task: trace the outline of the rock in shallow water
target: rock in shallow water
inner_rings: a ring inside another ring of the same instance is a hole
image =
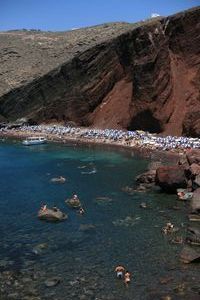
[[[134,217],[132,216],[128,216],[123,219],[118,219],[112,222],[113,224],[113,225],[117,226],[121,226],[130,227],[135,225],[136,223],[142,218],[138,216]]]
[[[48,209],[48,208],[44,210],[39,210],[38,214],[38,218],[41,220],[52,222],[57,222],[65,220],[68,218],[67,214],[62,213],[59,209],[56,210],[52,209]]]
[[[165,166],[159,167],[156,171],[156,177],[155,181],[157,185],[161,187],[165,192],[172,193],[176,193],[176,190],[179,188],[186,188],[187,186],[187,184],[184,172],[184,168],[181,166],[175,165],[177,166]]]
[[[184,247],[180,255],[180,258],[182,262],[187,263],[196,262],[200,262],[200,251],[195,248],[193,248],[188,246],[184,246]]]
[[[93,232],[95,232],[96,228],[95,225],[91,224],[81,224],[79,228],[80,231],[88,233]]]
[[[147,208],[147,204],[145,202],[141,202],[143,203],[140,203],[140,207],[146,209]]]
[[[60,277],[54,277],[47,279],[45,282],[45,286],[48,287],[53,287],[59,284],[61,281]]]
[[[194,245],[200,245],[200,229],[196,227],[189,227],[187,231],[188,231],[188,233],[186,239],[187,243]]]
[[[44,250],[48,248],[48,245],[46,243],[42,243],[37,245],[32,249],[32,252],[37,255],[42,254]]]
[[[199,188],[195,190],[193,194],[193,196],[191,202],[191,207],[192,213],[199,214],[200,214],[200,188]]]

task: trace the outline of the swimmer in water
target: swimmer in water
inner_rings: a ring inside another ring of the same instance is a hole
[[[124,282],[127,287],[128,287],[129,283],[130,283],[131,279],[130,280],[131,275],[128,270],[125,272],[124,278]]]
[[[81,215],[83,215],[85,212],[85,210],[81,207],[80,206],[79,213]]]
[[[115,268],[116,275],[118,279],[122,279],[124,275],[125,269],[123,266],[119,265]]]

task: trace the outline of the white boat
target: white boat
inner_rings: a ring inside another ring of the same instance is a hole
[[[47,139],[43,137],[28,137],[27,139],[23,140],[22,144],[27,146],[32,145],[38,145],[43,144],[47,142]]]

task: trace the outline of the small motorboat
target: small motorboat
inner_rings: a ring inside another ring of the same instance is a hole
[[[22,144],[27,146],[32,145],[38,145],[43,144],[47,142],[47,139],[44,137],[28,137],[28,138],[22,141]]]

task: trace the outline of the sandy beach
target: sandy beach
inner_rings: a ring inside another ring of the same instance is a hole
[[[45,137],[49,142],[54,142],[66,144],[71,143],[76,144],[96,145],[109,146],[117,148],[123,148],[129,150],[133,150],[140,153],[144,156],[148,156],[151,153],[159,153],[163,155],[172,156],[182,155],[186,150],[182,147],[178,147],[166,149],[162,144],[160,145],[156,140],[154,135],[144,132],[139,131],[133,132],[125,132],[114,130],[110,130],[108,129],[104,130],[87,128],[70,128],[62,126],[52,125],[40,125],[36,126],[23,126],[19,128],[4,128],[0,130],[0,138],[11,138],[23,140],[30,136],[34,137],[41,136]],[[107,130],[109,132],[108,136],[105,136],[105,131]]]
[[[131,138],[127,139],[127,137],[122,138],[118,139],[104,138],[88,137],[84,134],[90,130],[94,130],[96,129],[84,128],[71,128],[71,132],[75,131],[75,133],[62,133],[46,132],[46,130],[31,130],[27,127],[23,127],[18,129],[9,129],[1,130],[0,133],[1,138],[14,138],[23,140],[31,136],[36,137],[41,136],[45,137],[49,141],[53,142],[66,143],[87,144],[106,145],[110,146],[121,147],[131,149],[144,149],[153,151],[154,150],[161,150],[157,146],[152,144],[144,143],[143,139],[138,136]],[[182,149],[170,149],[171,152],[177,153],[182,152]],[[43,128],[47,128],[46,126]],[[55,126],[52,127],[55,128]]]

